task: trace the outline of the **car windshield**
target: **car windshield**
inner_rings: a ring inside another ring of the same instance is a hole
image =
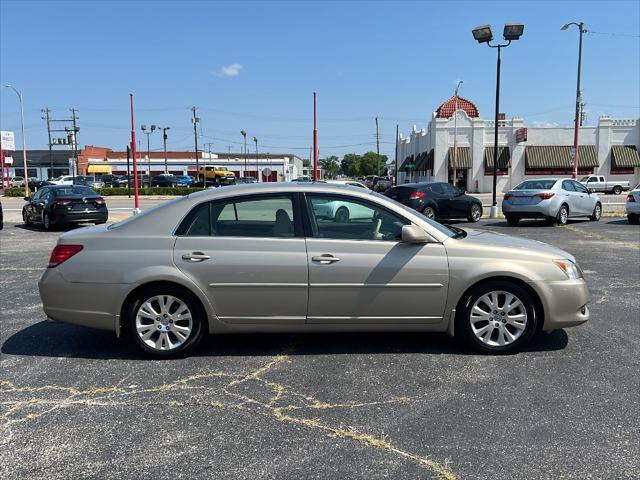
[[[547,190],[553,188],[557,180],[552,179],[550,180],[544,180],[531,180],[525,181],[520,184],[513,189],[515,190]]]
[[[450,237],[456,237],[456,231],[428,218],[421,213],[417,211],[398,202],[397,201],[396,206],[398,206],[409,213],[419,216],[421,219],[440,232]],[[386,196],[377,192],[372,191],[371,194],[375,196],[386,200],[387,201],[390,199]]]
[[[580,182],[585,182],[590,178],[592,177],[589,176],[584,176],[586,177],[582,177],[580,180]]]
[[[85,186],[71,186],[67,187],[54,189],[55,195],[60,197],[61,196],[73,196],[77,195],[88,196],[97,196],[98,194],[90,188]]]

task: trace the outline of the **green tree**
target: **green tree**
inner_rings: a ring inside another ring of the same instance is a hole
[[[329,178],[334,178],[340,173],[340,169],[339,158],[336,156],[330,156],[319,160],[319,167],[325,171],[325,175]]]
[[[370,151],[361,156],[360,167],[360,175],[382,175],[385,171],[385,166],[388,159],[387,155],[379,155],[375,152]]]
[[[344,156],[341,162],[341,169],[344,174],[348,176],[353,177],[361,175],[360,168],[361,156],[357,154],[352,153],[344,155]]]

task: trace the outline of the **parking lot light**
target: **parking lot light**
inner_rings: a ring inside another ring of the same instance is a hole
[[[517,23],[510,23],[504,25],[503,35],[504,39],[508,41],[517,40],[521,37],[524,31],[524,25]]]
[[[490,25],[484,25],[475,28],[472,32],[474,39],[480,43],[485,43],[490,42],[493,38],[492,30]]]

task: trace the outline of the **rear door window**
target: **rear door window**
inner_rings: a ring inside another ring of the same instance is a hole
[[[566,191],[573,192],[575,192],[575,189],[572,182],[570,180],[566,180],[562,182],[562,189]]]

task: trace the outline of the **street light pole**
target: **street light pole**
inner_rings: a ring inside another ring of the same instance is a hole
[[[165,174],[169,173],[168,172],[168,164],[167,145],[167,141],[168,137],[167,132],[170,128],[171,127],[164,127],[163,129],[162,127],[163,135],[163,146],[164,158]]]
[[[577,80],[575,114],[574,137],[572,178],[577,180],[579,163],[579,128],[581,124],[581,62],[582,52],[583,34],[587,32],[583,22],[572,22],[562,26],[560,30],[566,30],[573,25],[577,26],[579,30],[579,46],[578,57]]]
[[[138,179],[137,166],[136,141],[135,135],[134,112],[133,94],[130,93],[130,104],[131,126],[131,152],[133,161],[134,193],[134,214],[138,214],[140,212],[139,205]]]
[[[317,121],[316,98],[316,92],[313,92],[314,108],[314,118],[313,141],[313,181],[316,182],[318,181],[318,150],[317,127]]]
[[[456,187],[457,181],[457,122],[458,100],[458,94],[459,88],[463,81],[459,80],[456,87],[454,95],[455,102],[454,119],[454,150],[453,163],[452,167],[453,173],[452,185]]]
[[[247,160],[248,162],[247,153],[247,147],[246,138],[247,134],[246,131],[242,130],[240,132],[244,139],[244,152],[245,156],[244,169],[244,177],[247,177]]]
[[[493,171],[493,185],[492,206],[490,212],[490,218],[497,218],[498,211],[497,202],[497,171],[498,149],[499,104],[500,84],[501,54],[501,49],[509,46],[513,40],[518,40],[522,35],[524,31],[524,24],[510,23],[512,24],[505,24],[503,32],[503,37],[506,42],[505,44],[491,45],[493,38],[492,30],[490,25],[486,25],[475,28],[472,32],[474,37],[478,43],[486,43],[489,47],[498,49],[498,54],[496,68],[496,103],[495,108],[494,131]]]
[[[262,180],[261,177],[259,166],[258,153],[258,139],[254,135],[253,140],[255,144],[256,160],[256,161],[257,181],[259,182]]]
[[[24,189],[25,197],[29,196],[28,176],[27,161],[26,142],[24,130],[24,120],[23,99],[22,94],[16,88],[8,84],[4,87],[12,89],[18,97],[20,106],[21,132],[22,136],[23,152],[24,183]]]

